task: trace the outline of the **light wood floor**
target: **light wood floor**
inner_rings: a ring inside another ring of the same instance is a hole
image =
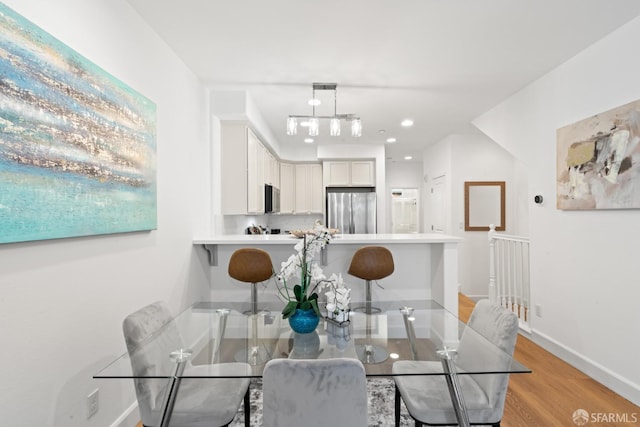
[[[561,360],[520,334],[516,343],[515,358],[533,371],[533,374],[519,374],[511,375],[506,400],[504,417],[501,424],[502,427],[548,427],[575,426],[572,420],[572,414],[578,409],[585,409],[589,414],[598,413],[626,414],[630,418],[634,413],[639,423],[589,422],[586,426],[613,427],[640,425],[640,408]],[[463,321],[467,322],[475,303],[460,293],[459,298],[459,316]],[[143,427],[140,422],[137,427]]]
[[[589,422],[587,426],[619,426],[640,424],[640,408],[561,360],[521,335],[517,339],[515,358],[533,371],[533,374],[521,374],[511,375],[506,400],[504,417],[501,424],[502,427],[526,427],[575,426],[572,420],[572,414],[578,409],[584,409],[590,414],[599,413],[627,414],[630,421],[633,413],[637,418],[637,423]],[[474,302],[460,293],[459,298],[459,316],[466,323],[474,306]]]

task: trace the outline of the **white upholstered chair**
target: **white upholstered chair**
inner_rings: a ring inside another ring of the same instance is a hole
[[[460,340],[456,362],[458,372],[472,372],[489,363],[499,369],[506,369],[510,365],[518,333],[518,320],[515,314],[486,300],[481,300],[476,305]],[[457,419],[453,408],[445,377],[440,375],[426,376],[395,376],[396,390],[396,427],[399,423],[400,397],[404,401],[410,415],[415,419],[417,427],[423,425],[457,425]],[[477,375],[463,374],[458,377],[471,424],[499,426],[503,415],[509,374],[485,374]],[[441,362],[398,361],[394,364],[392,372],[396,374],[405,374],[416,371],[416,365],[420,365],[420,370],[431,369],[435,372],[442,372]]]
[[[294,426],[317,427],[337,426],[366,427],[368,422],[367,407],[366,375],[362,363],[355,359],[340,358],[336,359],[274,359],[266,363],[263,374],[263,427],[284,427]]]
[[[164,376],[174,372],[176,364],[169,357],[170,353],[184,347],[180,334],[172,322],[172,317],[164,302],[155,302],[127,316],[123,322],[123,331],[134,375],[161,377],[157,379],[135,378],[134,383],[142,422],[145,427],[156,426],[160,419],[160,412],[168,382]],[[182,380],[171,419],[171,425],[186,427],[203,427],[226,426],[232,422],[244,398],[245,426],[249,427],[249,379],[215,379],[187,378]],[[220,366],[194,366],[187,362],[184,374],[197,376],[199,369],[208,372]],[[225,364],[225,369],[237,369],[239,373],[246,372],[248,364],[243,363]]]

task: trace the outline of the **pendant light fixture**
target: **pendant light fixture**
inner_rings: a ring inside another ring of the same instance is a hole
[[[332,116],[322,115],[317,116],[315,113],[315,108],[318,103],[316,102],[311,103],[312,107],[312,116],[300,115],[289,115],[287,119],[287,135],[297,135],[298,119],[308,122],[309,136],[319,136],[320,119],[329,120],[329,132],[331,136],[340,136],[341,132],[341,121],[344,120],[351,123],[351,137],[360,137],[362,134],[362,124],[361,119],[353,114],[337,114],[337,83],[312,83],[313,95],[312,99],[316,100],[316,91],[326,90],[334,92],[334,112]]]

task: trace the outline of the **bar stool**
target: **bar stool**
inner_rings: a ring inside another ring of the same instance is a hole
[[[269,255],[266,251],[255,248],[243,248],[235,251],[230,258],[228,268],[228,272],[231,277],[242,282],[251,283],[251,310],[244,312],[251,317],[251,335],[250,346],[248,349],[240,350],[235,354],[235,360],[239,362],[246,362],[254,366],[263,364],[270,360],[271,356],[264,345],[259,343],[258,334],[258,315],[262,315],[263,323],[265,315],[269,314],[266,311],[258,312],[257,289],[257,283],[262,282],[273,276],[273,268],[271,259]]]
[[[366,280],[366,289],[365,306],[353,309],[357,311],[364,311],[366,322],[366,339],[365,344],[356,345],[356,355],[363,364],[373,364],[380,363],[388,359],[390,353],[383,347],[372,344],[371,333],[371,322],[373,313],[380,313],[380,308],[372,307],[371,294],[371,281],[384,278],[392,274],[394,270],[394,264],[392,254],[387,248],[378,246],[366,246],[357,250],[353,256],[348,272],[350,275]]]
[[[228,269],[228,274],[233,278],[242,282],[251,283],[251,310],[246,313],[258,314],[257,287],[257,283],[262,282],[270,278],[273,274],[273,267],[271,259],[269,255],[266,251],[255,248],[243,248],[235,251],[230,258]]]
[[[348,273],[354,276],[365,280],[366,284],[365,307],[360,307],[353,309],[356,311],[363,311],[368,314],[378,313],[382,310],[376,307],[372,307],[371,296],[371,281],[382,279],[392,274],[394,270],[394,263],[392,254],[387,248],[379,246],[366,246],[357,250],[352,258]]]

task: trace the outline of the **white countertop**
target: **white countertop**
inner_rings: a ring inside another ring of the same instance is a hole
[[[428,243],[459,243],[464,239],[457,237],[443,234],[435,233],[401,234],[389,234],[336,234],[331,241],[331,245],[340,244],[392,244],[403,243],[407,244]],[[197,238],[193,240],[193,244],[216,245],[216,244],[225,245],[250,244],[255,245],[294,244],[299,239],[293,236],[284,234],[274,235],[270,234],[254,235],[236,234],[238,235],[218,235],[208,238]]]

